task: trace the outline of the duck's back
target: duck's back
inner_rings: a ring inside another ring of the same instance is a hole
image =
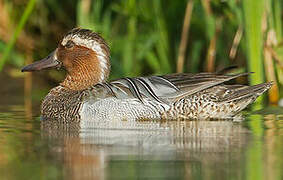
[[[200,118],[230,118],[234,116],[243,109],[271,86],[271,84],[267,83],[254,86],[234,85],[225,85],[224,83],[241,76],[248,75],[248,73],[233,75],[223,75],[211,73],[200,73],[198,74],[174,74],[162,76],[155,76],[132,78],[125,78],[106,83],[101,83],[88,90],[89,96],[84,101],[81,112],[81,116],[83,120],[100,122],[118,120],[124,120],[155,119]]]

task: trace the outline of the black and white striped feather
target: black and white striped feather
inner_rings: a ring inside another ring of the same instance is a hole
[[[135,98],[142,102],[143,102],[145,98],[148,98],[161,103],[165,103],[170,104],[181,99],[199,92],[224,83],[239,77],[248,75],[251,73],[243,73],[231,75],[225,75],[217,73],[202,73],[196,74],[184,73],[179,74],[173,74],[161,76],[151,76],[145,77],[129,78],[129,77],[99,84],[100,86],[105,88],[110,93],[108,94],[120,99],[129,98]],[[232,84],[231,88],[235,88],[235,86],[239,88],[247,86],[239,85],[233,85]],[[233,97],[226,97],[225,101],[238,97],[234,94]],[[264,85],[257,87],[262,89],[267,84],[262,84]],[[251,89],[244,88],[246,91]],[[238,94],[245,95],[240,93]],[[98,85],[94,86],[97,87]]]

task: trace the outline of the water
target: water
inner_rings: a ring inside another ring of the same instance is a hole
[[[135,125],[124,123],[123,127],[130,127],[126,129],[81,129],[76,125],[63,126],[56,124],[41,124],[38,115],[39,109],[37,104],[32,109],[27,101],[25,106],[20,103],[14,105],[0,104],[0,179],[87,179],[221,179],[283,179],[283,109],[274,107],[266,108],[261,111],[247,114],[245,120],[241,122],[223,121],[187,121],[139,122]]]

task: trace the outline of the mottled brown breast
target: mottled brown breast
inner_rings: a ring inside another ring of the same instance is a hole
[[[61,86],[59,86],[50,90],[50,91],[43,101],[42,104],[41,108],[41,112],[43,119],[56,119],[56,121],[59,121],[63,123],[78,122],[80,121],[80,117],[79,112],[81,108],[82,104],[83,96],[84,98],[85,94],[83,91],[76,91],[70,90]]]

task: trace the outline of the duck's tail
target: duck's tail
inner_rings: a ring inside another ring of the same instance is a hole
[[[229,102],[234,101],[251,100],[250,103],[251,103],[256,100],[255,99],[261,95],[266,91],[272,86],[273,82],[268,82],[266,83],[259,84],[252,86],[239,86],[239,88],[235,88],[233,94],[227,97],[228,98],[223,101]]]
[[[223,104],[226,104],[230,112],[231,113],[227,113],[227,115],[233,117],[252,103],[261,95],[271,87],[273,83],[271,82],[267,82],[269,83],[264,83],[252,86],[241,86],[234,88],[233,93],[232,93],[228,96],[227,96],[226,100],[222,101]]]

